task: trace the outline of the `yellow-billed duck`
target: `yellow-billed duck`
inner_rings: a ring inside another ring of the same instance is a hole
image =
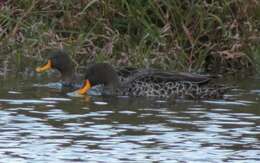
[[[61,50],[53,50],[48,53],[48,58],[47,63],[41,66],[36,68],[36,72],[41,73],[47,71],[51,69],[55,69],[59,71],[61,75],[61,82],[63,86],[67,87],[78,88],[80,84],[79,85],[80,80],[79,76],[76,72],[74,64],[71,59],[65,51]]]
[[[221,98],[226,89],[223,86],[219,87],[213,86],[209,87],[210,77],[202,75],[198,75],[187,73],[173,73],[163,72],[156,70],[142,70],[138,72],[127,78],[124,82],[120,82],[119,78],[117,73],[112,66],[106,63],[100,63],[89,66],[86,72],[83,86],[79,90],[75,91],[80,94],[86,94],[91,87],[98,85],[103,85],[104,87],[103,94],[119,95],[134,96],[152,96],[165,97],[188,98],[198,99],[207,98]]]

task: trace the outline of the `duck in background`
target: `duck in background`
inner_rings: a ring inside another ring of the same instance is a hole
[[[65,51],[61,50],[53,50],[48,53],[48,58],[47,63],[41,66],[36,68],[36,72],[41,73],[42,73],[51,69],[54,69],[59,71],[61,75],[61,81],[62,87],[68,87],[73,88],[75,89],[80,87],[81,85],[80,80],[80,76],[76,71],[75,66],[68,54]]]

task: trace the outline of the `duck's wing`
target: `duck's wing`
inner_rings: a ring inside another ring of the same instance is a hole
[[[194,83],[200,84],[204,84],[208,83],[211,79],[209,76],[205,75],[194,74],[188,73],[179,73],[163,72],[155,72],[151,74],[155,79],[160,80],[160,79],[164,81],[181,82],[185,82],[183,81]]]
[[[153,69],[142,69],[135,73],[131,76],[127,78],[127,80],[123,83],[126,84],[131,83],[131,82],[139,80],[139,81],[154,82],[189,82],[200,85],[208,83],[211,79],[211,77],[206,75],[201,75],[188,73],[184,73],[166,72]]]
[[[118,75],[119,76],[125,78],[129,77],[136,73],[140,71],[141,70],[133,67],[124,67],[122,68],[116,69],[116,71]]]

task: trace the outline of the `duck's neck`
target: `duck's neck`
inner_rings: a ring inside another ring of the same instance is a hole
[[[62,82],[66,83],[71,84],[79,82],[78,74],[76,72],[74,68],[71,68],[65,71],[61,72],[61,78]]]

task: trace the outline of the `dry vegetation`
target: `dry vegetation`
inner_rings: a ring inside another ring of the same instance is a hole
[[[257,0],[221,0],[217,1],[211,0],[98,0],[66,0],[62,1],[52,0],[0,0],[0,51],[1,55],[6,55],[7,59],[14,62],[16,66],[21,64],[25,58],[30,58],[30,60],[38,61],[45,57],[45,51],[54,48],[64,48],[69,51],[75,61],[79,65],[84,65],[90,62],[106,61],[118,66],[156,67],[164,69],[170,69],[186,71],[233,71],[250,67],[255,64],[257,49],[257,43],[259,46],[260,12],[260,2]]]

